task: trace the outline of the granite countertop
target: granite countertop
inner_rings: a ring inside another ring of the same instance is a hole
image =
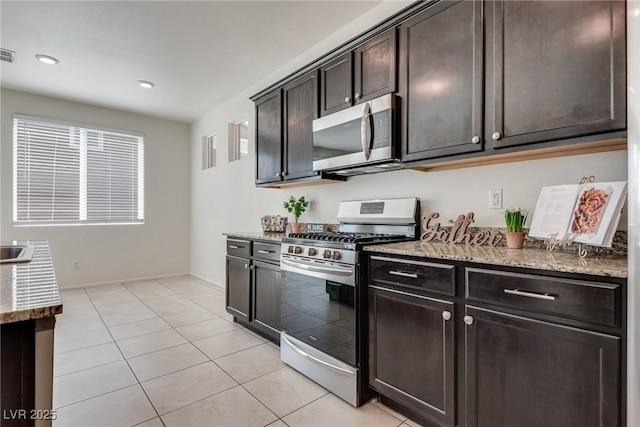
[[[233,238],[241,238],[253,240],[257,240],[270,241],[280,243],[286,235],[285,233],[269,232],[229,232],[222,234]]]
[[[627,256],[609,255],[600,258],[590,253],[582,260],[576,253],[555,251],[551,252],[539,248],[509,249],[504,247],[453,245],[453,244],[413,241],[407,242],[365,246],[365,250],[371,252],[467,262],[544,270],[623,278],[627,278],[628,274]]]
[[[0,264],[0,324],[8,323],[53,316],[62,313],[62,301],[59,291],[48,244],[42,241],[20,241],[12,244],[30,244],[36,246],[32,261],[26,263]]]

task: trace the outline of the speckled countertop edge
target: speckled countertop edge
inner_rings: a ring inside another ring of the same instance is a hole
[[[48,243],[41,241],[18,241],[17,244],[31,244],[36,246],[32,261],[27,263],[9,264],[0,265],[1,280],[0,289],[0,324],[50,317],[63,312],[63,306],[57,283]]]
[[[227,233],[223,233],[223,235],[233,238],[241,238],[253,240],[271,241],[280,243],[286,235],[285,233],[265,232],[229,232]]]
[[[531,269],[622,278],[627,278],[628,274],[627,258],[623,256],[614,256],[598,257],[591,255],[584,259],[580,259],[575,253],[549,252],[543,249],[509,249],[503,247],[453,245],[453,244],[414,241],[366,246],[365,251],[377,253],[400,255],[416,257],[459,261],[484,264],[517,267]]]

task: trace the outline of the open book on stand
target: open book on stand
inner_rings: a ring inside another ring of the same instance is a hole
[[[627,195],[627,181],[620,182],[595,182],[576,185],[563,185],[551,186],[542,188],[535,208],[529,233],[530,237],[544,238],[571,239],[575,242],[595,246],[611,247],[613,238],[619,222],[621,213]]]

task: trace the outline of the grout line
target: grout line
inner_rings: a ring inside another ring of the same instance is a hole
[[[113,393],[116,392],[132,387],[139,386],[142,388],[140,384],[138,383],[134,383],[136,384],[132,384],[106,392],[93,396],[73,402],[68,404],[53,408],[53,409],[57,411],[57,410],[71,406],[80,403]]]
[[[115,344],[125,361],[128,367],[138,384],[140,388],[145,395],[148,401],[156,413],[158,417],[161,417],[150,398],[146,391],[142,385],[139,379],[135,373],[124,354],[115,340],[109,329],[107,328],[108,333],[114,341]],[[95,303],[94,306],[95,308]]]

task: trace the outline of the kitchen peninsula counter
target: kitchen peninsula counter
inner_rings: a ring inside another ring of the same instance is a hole
[[[0,288],[0,324],[16,322],[33,319],[39,319],[56,315],[62,313],[62,301],[59,291],[51,257],[48,243],[41,241],[18,241],[18,245],[32,245],[36,246],[31,262],[0,264],[1,279]]]
[[[562,252],[556,249],[552,252],[538,248],[509,249],[503,246],[472,246],[416,241],[364,246],[367,252],[408,256],[423,258],[439,259],[524,268],[619,278],[627,278],[628,273],[627,256],[611,255],[600,256],[589,253],[586,258],[582,259],[574,252]]]

